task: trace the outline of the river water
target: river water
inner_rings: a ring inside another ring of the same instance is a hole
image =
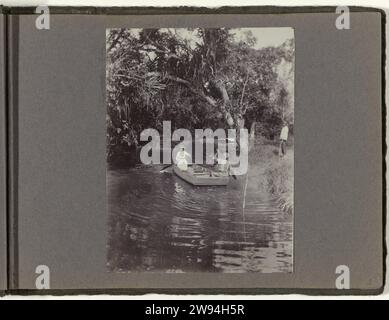
[[[261,272],[265,273],[293,271],[293,220],[291,216],[280,211],[275,203],[265,195],[261,195],[247,187],[247,176],[242,176],[231,180],[228,186],[218,187],[193,187],[173,174],[171,169],[164,173],[160,173],[160,167],[152,166],[107,171],[108,215],[108,246],[107,263],[109,271],[122,272],[136,271],[165,272]]]

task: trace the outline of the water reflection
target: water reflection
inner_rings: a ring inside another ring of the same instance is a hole
[[[111,170],[107,172],[108,211],[109,215],[108,267],[111,271],[122,272],[134,271],[173,272],[193,272],[197,271],[210,272],[292,272],[292,218],[279,211],[271,201],[258,199],[258,194],[247,194],[244,215],[242,206],[244,179],[232,180],[227,187],[193,187],[170,173],[160,173],[157,167],[145,167],[122,170]]]

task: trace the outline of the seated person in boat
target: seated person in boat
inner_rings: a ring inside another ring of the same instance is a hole
[[[182,147],[180,151],[177,153],[176,158],[176,163],[178,168],[183,171],[187,171],[188,169],[188,163],[187,158],[188,156],[189,158],[190,154],[186,152],[184,147]]]

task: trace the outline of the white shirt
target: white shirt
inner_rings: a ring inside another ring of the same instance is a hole
[[[187,162],[186,158],[190,156],[190,154],[182,150],[181,150],[177,153],[176,157],[176,161],[177,163],[182,162]]]
[[[285,142],[288,138],[288,130],[289,132],[288,126],[284,126],[281,131],[280,138],[281,140],[285,140]]]

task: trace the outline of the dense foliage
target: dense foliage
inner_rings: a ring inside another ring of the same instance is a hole
[[[110,29],[107,33],[107,149],[109,159],[121,151],[138,147],[140,131],[147,128],[161,129],[163,120],[172,120],[172,129],[181,128],[193,129],[198,128],[250,128],[252,122],[257,122],[258,128],[264,136],[272,137],[284,118],[293,126],[293,77],[294,41],[290,39],[280,46],[257,49],[253,48],[257,40],[248,30],[243,39],[236,40],[233,30],[225,29],[199,29]]]

